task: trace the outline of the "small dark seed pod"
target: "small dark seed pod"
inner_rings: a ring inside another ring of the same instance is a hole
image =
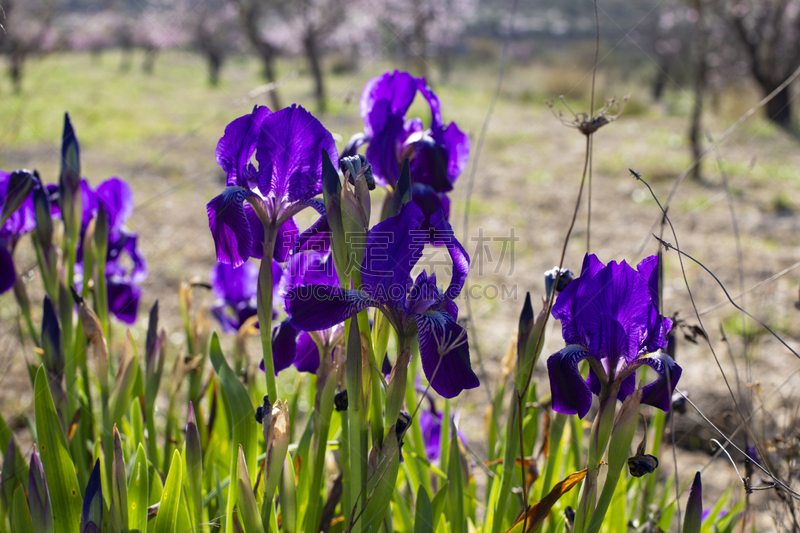
[[[344,390],[337,393],[334,398],[334,406],[336,411],[339,412],[346,411],[348,408],[348,397],[347,390]]]

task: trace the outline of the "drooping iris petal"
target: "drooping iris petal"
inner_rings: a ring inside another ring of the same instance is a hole
[[[327,252],[330,248],[330,243],[331,233],[327,218],[324,213],[306,230],[299,235],[295,243],[295,248],[294,252],[306,251]]]
[[[253,239],[249,222],[246,216],[243,204],[247,197],[255,193],[239,187],[227,187],[223,193],[211,200],[207,205],[207,210],[211,232],[214,239],[218,262],[239,266],[250,257],[253,245]]]
[[[297,346],[297,339],[298,331],[293,327],[288,319],[278,324],[273,330],[272,335],[272,345],[274,370],[276,375],[282,370],[289,367],[295,362]]]
[[[460,326],[446,313],[438,311],[430,311],[424,314],[414,316],[418,331],[421,362],[426,377],[435,391],[445,398],[452,398],[458,395],[462,390],[479,387],[479,381],[471,367],[466,331]]]
[[[316,331],[330,328],[351,317],[370,306],[374,307],[380,304],[374,300],[364,291],[348,290],[328,285],[308,285],[288,290],[285,307],[288,314],[292,316],[291,322],[296,329],[307,331]]]
[[[407,146],[413,149],[414,156],[410,162],[410,169],[415,183],[421,183],[429,186],[438,192],[449,192],[453,187],[448,171],[449,157],[446,147],[438,143],[430,135],[420,134],[406,140]]]
[[[256,159],[259,163],[258,188],[265,197],[273,197],[291,202],[309,199],[321,192],[322,158],[322,150],[326,150],[334,162],[338,162],[338,153],[332,136],[317,119],[300,106],[293,105],[266,117],[262,123],[257,146]]]
[[[308,332],[301,332],[297,340],[295,361],[294,359],[294,365],[299,372],[308,372],[315,375],[320,363],[320,357],[318,347]]]
[[[581,375],[577,365],[591,354],[578,345],[570,345],[549,357],[547,362],[552,398],[552,406],[555,411],[565,414],[577,414],[581,418],[585,417],[591,406],[592,400],[592,394],[588,385]]]
[[[653,382],[645,386],[643,390],[642,403],[654,406],[666,412],[670,409],[672,395],[679,380],[682,373],[682,368],[668,356],[664,354],[660,354],[656,356],[640,358],[637,362],[648,365],[658,374],[658,378]]]
[[[109,310],[121,321],[128,324],[135,324],[141,292],[139,287],[131,283],[120,283],[109,280],[107,283],[108,303]]]
[[[471,148],[469,137],[459,129],[455,122],[451,122],[447,127],[443,128],[433,126],[431,136],[435,143],[442,147],[448,158],[447,163],[447,175],[451,188],[460,174],[465,170],[469,158],[470,146]]]
[[[284,295],[292,288],[309,285],[329,285],[334,286],[338,285],[338,279],[333,262],[332,254],[328,252],[321,253],[312,251],[298,252],[291,257],[283,269],[282,278],[277,291]]]
[[[461,244],[456,238],[452,227],[444,217],[443,212],[439,211],[431,217],[432,234],[431,239],[434,243],[445,246],[449,251],[453,265],[450,284],[445,292],[445,297],[450,300],[454,300],[460,294],[469,272],[469,257],[466,251]]]
[[[126,182],[116,177],[113,177],[101,183],[100,183],[95,191],[98,201],[102,203],[106,211],[109,227],[109,233],[115,233],[120,230],[132,213],[134,208],[133,195],[130,185]]]
[[[12,288],[16,280],[16,274],[12,256],[2,239],[0,239],[0,294],[4,293]]]
[[[227,173],[227,186],[237,185],[246,188],[250,188],[247,182],[246,169],[255,150],[262,122],[271,112],[266,106],[255,106],[252,113],[238,118],[231,122],[225,129],[225,133],[218,143],[216,150],[216,161]]]
[[[403,305],[412,281],[410,273],[422,254],[427,237],[424,231],[419,230],[423,217],[422,213],[412,201],[403,206],[398,215],[387,219],[375,225],[368,234],[364,260],[361,270],[363,287],[374,299],[384,302],[394,302],[398,305]]]

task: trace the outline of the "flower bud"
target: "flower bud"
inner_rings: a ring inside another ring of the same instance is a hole
[[[690,490],[686,510],[686,514],[684,520],[683,529],[684,533],[699,533],[701,529],[702,519],[702,485],[700,472],[697,472]]]
[[[562,292],[566,287],[575,277],[571,270],[561,268],[559,272],[558,266],[554,266],[553,269],[546,271],[544,275],[545,279],[545,286],[546,298],[549,300],[552,294],[553,289],[555,288],[556,294]]]
[[[273,495],[278,484],[289,444],[290,436],[290,419],[287,405],[278,398],[269,412],[265,414],[263,422],[263,431],[267,448],[265,475],[265,495]]]
[[[0,213],[0,227],[2,227],[11,216],[15,212],[20,208],[23,203],[27,200],[35,186],[39,185],[33,175],[27,170],[22,169],[11,173],[7,183],[6,195]]]
[[[49,373],[57,375],[62,375],[64,360],[61,344],[61,332],[54,306],[50,298],[45,295],[44,302],[42,324],[42,331],[41,344],[43,351],[44,364]]]
[[[36,237],[39,243],[45,251],[52,246],[53,224],[51,203],[47,193],[44,187],[39,187],[34,190],[33,196],[35,213],[36,227]]]

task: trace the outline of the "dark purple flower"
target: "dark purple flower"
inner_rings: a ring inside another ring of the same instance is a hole
[[[276,373],[292,364],[300,371],[315,374],[320,364],[320,347],[327,352],[343,337],[344,329],[342,321],[322,330],[309,332],[296,330],[293,321],[289,320],[284,325],[296,334],[290,338],[288,332],[282,347],[282,353],[277,353],[278,348],[273,348]],[[337,285],[338,279],[330,251],[301,251],[292,256],[284,267],[275,297],[283,301],[288,292],[296,288],[318,284],[325,285]],[[291,320],[291,311],[287,307],[287,312]]]
[[[469,156],[470,140],[453,122],[445,126],[442,119],[439,100],[424,78],[416,78],[405,72],[395,71],[386,73],[368,81],[363,90],[360,102],[360,113],[364,122],[364,138],[360,137],[362,145],[368,138],[369,146],[365,155],[372,166],[377,183],[383,186],[395,186],[403,160],[408,157],[411,161],[412,182],[430,185],[437,192],[448,192],[466,165]],[[418,91],[428,102],[431,112],[431,126],[425,129],[420,118],[408,120],[406,114]]]
[[[447,220],[449,213],[449,201],[445,194],[452,190],[455,182],[466,166],[469,157],[470,143],[468,136],[453,122],[445,126],[442,119],[440,100],[423,78],[416,78],[405,72],[395,71],[386,73],[368,81],[363,90],[360,102],[360,111],[364,124],[364,134],[356,134],[345,149],[345,155],[353,155],[360,146],[368,142],[366,157],[372,167],[376,182],[385,187],[396,188],[403,161],[409,158],[411,179],[415,187],[412,200],[418,204],[427,218],[442,208]],[[425,128],[420,118],[408,119],[406,115],[418,91],[427,100],[431,113],[430,127]]]
[[[559,296],[552,310],[553,316],[561,321],[562,335],[568,346],[548,358],[548,366],[554,410],[567,414],[577,414],[583,419],[592,404],[592,393],[600,395],[602,387],[613,384],[619,385],[618,399],[622,400],[635,390],[635,369],[644,364],[656,371],[658,379],[644,388],[642,401],[668,412],[672,394],[681,374],[681,368],[670,358],[662,353],[651,355],[666,347],[668,334],[673,321],[658,314],[658,289],[657,256],[645,258],[635,270],[625,262],[604,265],[593,255],[586,255],[580,277],[569,283]],[[600,364],[591,367],[588,380],[583,379],[578,369],[578,362],[589,357]],[[602,369],[601,377],[595,373],[595,368]]]
[[[209,224],[215,244],[218,261],[237,267],[251,257],[262,257],[265,238],[265,227],[275,228],[275,259],[283,262],[299,236],[292,217],[304,208],[311,207],[324,214],[322,203],[312,199],[321,193],[322,152],[326,149],[336,163],[338,157],[333,137],[318,120],[302,107],[294,105],[273,113],[265,107],[256,106],[251,114],[236,119],[227,126],[216,152],[217,162],[227,173],[227,189],[207,204]],[[254,152],[258,168],[251,163]]]
[[[469,269],[469,259],[465,250],[455,238],[451,227],[440,211],[430,218],[431,231],[420,230],[425,216],[416,205],[410,202],[403,207],[399,214],[374,226],[367,236],[364,262],[361,268],[363,290],[346,290],[335,284],[316,284],[289,290],[286,297],[286,309],[292,317],[292,324],[299,330],[314,331],[330,328],[368,307],[375,307],[381,310],[393,326],[402,342],[408,344],[414,335],[418,336],[423,369],[434,390],[448,399],[457,396],[462,390],[477,387],[479,382],[471,367],[466,332],[457,322],[457,307],[453,300],[460,294]],[[437,287],[434,275],[428,276],[423,270],[414,283],[410,274],[422,254],[424,245],[431,239],[446,246],[453,262],[451,281],[445,292]]]
[[[210,274],[210,281],[212,292],[216,299],[211,308],[211,312],[218,321],[226,333],[236,333],[245,321],[251,317],[257,315],[257,299],[258,267],[250,262],[246,262],[234,269],[228,264],[219,263],[212,267]],[[280,273],[280,267],[276,262],[273,266],[273,272]]]
[[[129,184],[117,177],[111,177],[98,185],[94,191],[86,180],[81,180],[80,184],[82,197],[82,222],[77,257],[76,272],[78,285],[82,285],[83,269],[82,259],[83,255],[82,246],[85,234],[92,219],[96,217],[101,205],[106,213],[108,224],[108,245],[106,257],[106,279],[109,311],[124,323],[133,324],[136,320],[141,292],[140,286],[148,276],[147,262],[138,245],[138,234],[129,230],[125,225],[133,210],[133,194]],[[60,216],[60,209],[57,202],[53,202],[53,216]]]

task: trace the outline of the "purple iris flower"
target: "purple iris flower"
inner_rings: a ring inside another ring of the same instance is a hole
[[[396,71],[385,73],[368,81],[363,90],[360,102],[360,113],[364,122],[364,134],[356,134],[345,149],[345,155],[353,155],[360,146],[368,142],[366,157],[371,165],[376,182],[382,186],[396,188],[402,164],[407,157],[410,161],[410,172],[413,185],[412,197],[428,219],[441,209],[447,219],[449,215],[449,200],[445,194],[452,190],[455,182],[466,166],[469,157],[470,143],[468,136],[453,122],[445,126],[442,119],[440,100],[423,78],[416,78],[406,72]],[[425,128],[420,118],[408,119],[406,115],[418,91],[428,102],[431,113],[431,123],[429,128]]]
[[[4,293],[12,288],[16,279],[16,272],[12,257],[13,252],[20,238],[25,234],[31,231],[36,227],[34,206],[31,193],[22,203],[20,207],[10,216],[0,229],[0,294]],[[8,188],[11,174],[0,171],[0,209],[5,202],[8,195]]]
[[[364,262],[361,268],[363,290],[348,290],[331,283],[294,288],[286,294],[286,308],[296,329],[314,331],[330,328],[368,307],[378,308],[386,316],[397,332],[401,344],[400,351],[409,346],[414,336],[418,337],[423,370],[432,387],[441,395],[448,398],[456,397],[462,390],[477,387],[479,382],[471,367],[466,332],[457,322],[457,307],[453,300],[460,294],[469,269],[469,259],[467,253],[454,237],[452,229],[440,210],[430,219],[431,231],[422,230],[424,215],[416,204],[408,202],[398,214],[374,226],[367,236]],[[429,277],[423,270],[414,283],[410,274],[422,254],[425,243],[431,239],[447,247],[453,262],[453,269],[450,284],[444,292],[437,287],[434,274]]]
[[[316,374],[320,361],[320,348],[326,353],[332,353],[332,348],[343,338],[344,328],[342,321],[324,329],[310,332],[297,330],[290,317],[278,326],[278,331],[273,337],[274,342],[273,351],[274,363],[276,372],[293,364],[298,371]],[[317,284],[326,285],[335,285],[339,283],[330,250],[323,251],[311,250],[299,252],[291,256],[284,268],[275,292],[277,300],[283,301],[288,292],[294,289]]]
[[[245,321],[251,317],[257,315],[257,295],[258,267],[250,262],[246,262],[236,268],[226,264],[218,263],[211,269],[210,276],[211,288],[216,300],[211,309],[212,313],[226,333],[236,333]],[[280,275],[280,268],[278,264],[277,274]],[[273,268],[274,274],[277,269]]]
[[[138,245],[138,234],[129,230],[125,225],[133,210],[133,193],[128,183],[116,177],[101,182],[94,191],[86,180],[81,180],[82,210],[81,237],[77,254],[76,275],[81,277],[75,281],[79,284],[83,275],[82,252],[83,238],[91,220],[96,217],[101,204],[106,214],[108,223],[108,246],[106,258],[106,279],[109,311],[124,323],[131,324],[135,323],[141,294],[140,286],[148,276],[147,262]],[[60,208],[55,201],[51,210],[54,216],[60,215]]]
[[[251,114],[240,117],[229,124],[217,146],[216,159],[227,175],[227,189],[207,204],[209,224],[215,243],[218,262],[238,267],[250,257],[262,258],[266,238],[275,244],[274,259],[284,262],[300,236],[292,216],[308,206],[324,215],[324,204],[313,198],[321,193],[322,154],[325,149],[335,162],[339,161],[333,136],[302,106],[293,105],[273,113],[266,107],[256,106]],[[254,153],[258,169],[251,162]],[[266,235],[265,228],[270,228],[270,235]]]
[[[651,355],[666,347],[668,334],[673,322],[658,313],[658,265],[656,256],[647,257],[634,269],[625,262],[604,265],[593,255],[586,255],[580,277],[568,284],[558,297],[552,311],[553,316],[561,321],[562,335],[568,346],[548,358],[548,367],[554,410],[566,414],[578,414],[582,419],[591,407],[593,393],[598,396],[606,386],[619,387],[618,399],[622,400],[635,390],[635,370],[642,365],[648,365],[658,373],[658,379],[644,388],[642,402],[668,411],[672,394],[681,375],[681,368],[669,357],[662,353]],[[588,381],[583,379],[578,368],[578,362],[588,358],[591,365]]]

